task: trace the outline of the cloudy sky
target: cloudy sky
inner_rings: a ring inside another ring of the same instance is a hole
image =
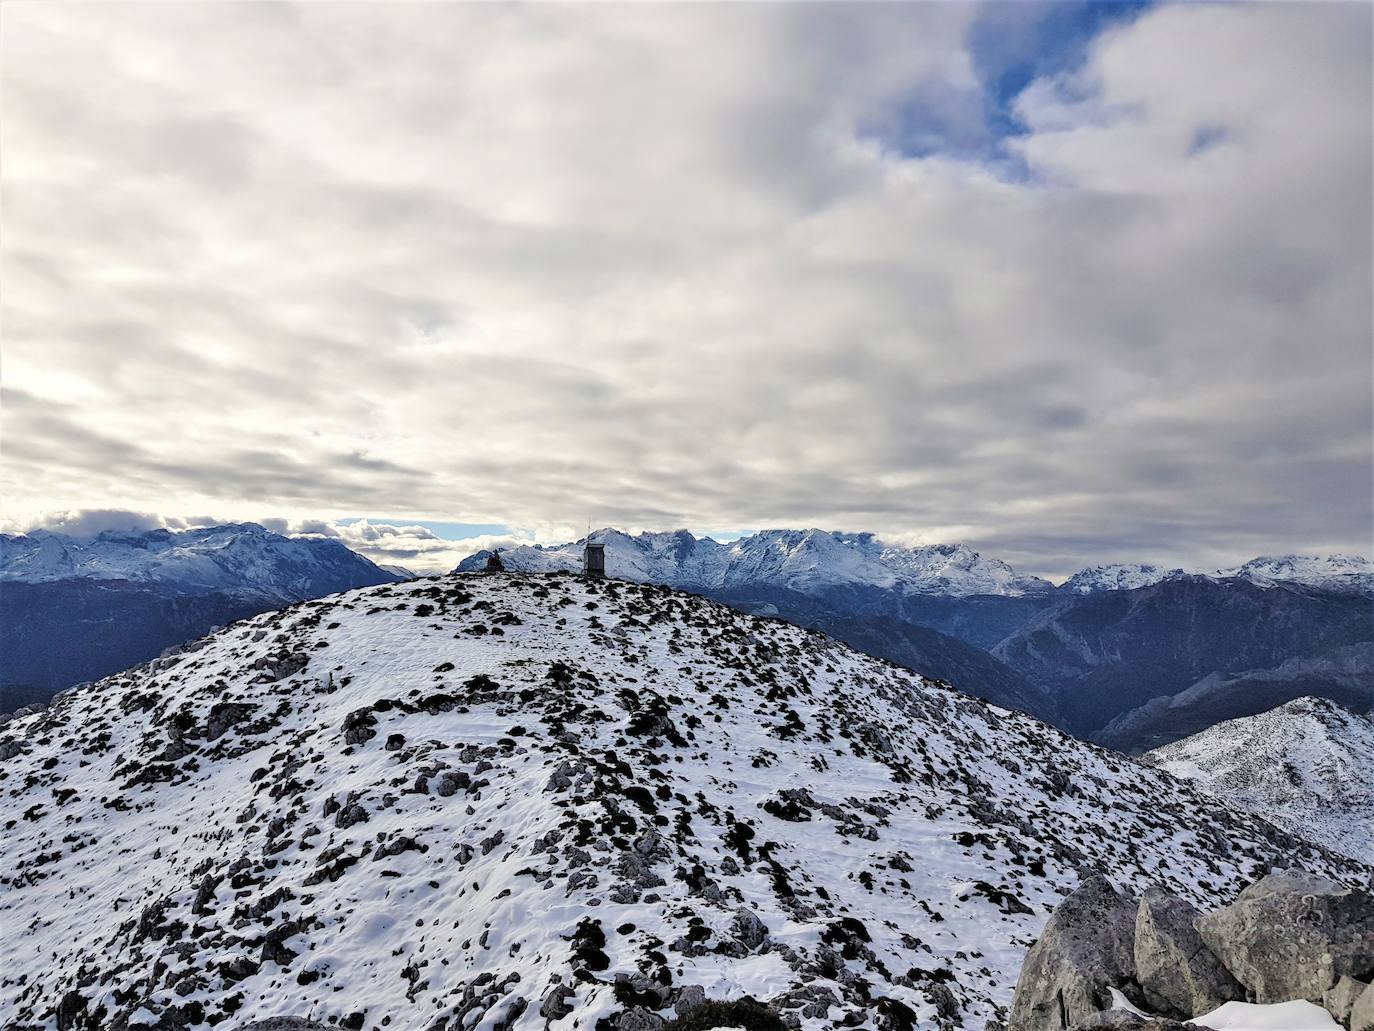
[[[913,541],[964,541],[1031,571],[1061,575],[1089,562],[1128,558],[1212,566],[1274,551],[1371,550],[1371,7],[1361,3],[1083,7],[1024,4],[549,6],[6,3],[0,13],[0,277],[3,380],[0,488],[8,527],[251,518],[294,529],[325,526],[421,566],[449,561],[454,535],[574,538],[590,524],[725,533],[778,525],[867,529]]]

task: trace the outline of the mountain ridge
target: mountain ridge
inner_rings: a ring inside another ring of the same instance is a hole
[[[1193,736],[1147,752],[1147,758],[1159,768],[1195,783],[1210,794],[1226,798],[1305,838],[1353,857],[1374,856],[1374,788],[1369,773],[1374,770],[1374,711],[1359,714],[1325,698],[1303,697],[1256,715],[1218,723]]]
[[[190,1028],[277,1015],[336,1021],[349,1031],[393,1027],[647,1029],[701,1001],[755,996],[814,1031],[839,1019],[887,1030],[998,1018],[1026,948],[1083,866],[1097,866],[1127,889],[1158,882],[1189,899],[1238,888],[1281,859],[1365,883],[1374,872],[1224,807],[1186,783],[851,650],[822,635],[659,586],[551,575],[450,576],[363,588],[254,617],[165,658],[60,697],[51,708],[0,727],[0,818],[8,832],[0,920],[16,930],[0,993],[18,1027]]]

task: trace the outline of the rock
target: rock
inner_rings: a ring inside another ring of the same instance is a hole
[[[78,1025],[79,1020],[85,1016],[88,1004],[86,999],[79,991],[69,991],[64,996],[56,1008],[55,1013],[58,1031],[68,1031]]]
[[[757,950],[766,940],[768,933],[768,929],[754,912],[741,906],[736,912],[732,924],[732,928],[735,935],[749,952]]]
[[[1244,890],[1231,906],[1198,918],[1196,926],[1204,941],[1261,1005],[1303,998],[1320,1004],[1326,991],[1345,975],[1359,977],[1374,971],[1374,899],[1364,892],[1300,870],[1277,870]]]
[[[1164,1018],[1145,1017],[1126,1009],[1111,1009],[1092,1014],[1074,1027],[1072,1031],[1196,1031],[1198,1025],[1188,1024]]]
[[[1013,1031],[1060,1031],[1112,1006],[1110,987],[1125,987],[1135,976],[1134,946],[1136,911],[1135,901],[1118,893],[1104,876],[1092,872],[1057,907],[1025,961],[1014,994],[1009,1023]]]
[[[1137,1031],[1144,1028],[1148,1019],[1129,1010],[1121,1009],[1108,1009],[1091,1014],[1075,1025],[1073,1031]]]
[[[1364,982],[1346,975],[1341,977],[1335,986],[1324,993],[1323,1004],[1334,1020],[1348,1028],[1351,1026],[1351,1018],[1353,1007],[1360,997],[1370,986]]]
[[[1142,897],[1135,922],[1134,951],[1137,979],[1150,1011],[1183,1020],[1209,1012],[1228,1001],[1245,1000],[1244,989],[1203,941],[1194,924],[1199,912],[1186,901],[1157,888],[1150,888]]]
[[[545,1017],[547,1021],[560,1020],[573,1012],[574,1007],[568,1001],[576,995],[571,987],[559,984],[552,987],[543,999],[539,1011],[539,1015]]]
[[[242,1025],[238,1031],[335,1031],[329,1025],[320,1023],[299,1017],[289,1016],[267,1018]]]
[[[705,1004],[707,998],[703,987],[698,985],[688,985],[683,987],[674,1003],[674,1011],[679,1016],[685,1015],[692,1010]]]
[[[451,796],[461,789],[466,790],[470,785],[470,779],[467,773],[459,771],[445,771],[439,779],[436,789],[437,794],[443,797]]]
[[[1351,1031],[1368,1031],[1374,1027],[1374,984],[1370,984],[1362,993],[1353,1005],[1349,1025]]]
[[[340,810],[336,818],[336,826],[342,829],[347,829],[359,823],[368,821],[369,817],[367,810],[357,803],[351,803]]]

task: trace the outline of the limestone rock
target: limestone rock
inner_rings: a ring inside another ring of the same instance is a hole
[[[1326,991],[1323,998],[1323,1005],[1335,1020],[1348,1028],[1351,1026],[1351,1017],[1353,1008],[1363,992],[1370,987],[1365,982],[1346,975],[1341,977],[1335,986]]]
[[[1362,993],[1354,1003],[1352,1008],[1349,1027],[1353,1031],[1370,1031],[1374,1026],[1374,984],[1370,984]]]
[[[1054,911],[1037,943],[1029,950],[1014,994],[1009,1024],[1014,1031],[1060,1031],[1112,1006],[1109,988],[1125,986],[1135,978],[1134,944],[1136,911],[1134,900],[1118,893],[1105,876],[1091,873]]]
[[[1244,1000],[1246,992],[1205,943],[1195,927],[1198,911],[1186,901],[1157,888],[1150,888],[1142,897],[1135,921],[1134,954],[1137,978],[1150,1011],[1183,1020],[1209,1012],[1227,1001]]]
[[[1300,870],[1277,870],[1243,891],[1232,905],[1199,918],[1196,926],[1204,941],[1253,996],[1256,1003],[1266,1004],[1302,998],[1320,1004],[1325,994],[1344,975],[1362,977],[1374,970],[1374,901],[1367,893]]]

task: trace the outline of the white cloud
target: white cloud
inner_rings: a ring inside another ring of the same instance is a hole
[[[984,102],[965,43],[972,5],[538,5],[55,5],[7,8],[3,50],[4,495],[8,511],[102,506],[325,520],[360,511],[529,527],[542,539],[573,539],[584,526],[841,526],[920,536],[957,526],[971,544],[1050,574],[1101,558],[1157,557],[1197,566],[1273,550],[1367,550],[1371,531],[1370,10],[1362,5],[1165,5],[1098,40],[1082,69],[1031,85],[1019,105],[1032,131],[1015,145],[1031,176],[1012,183],[967,160],[904,157],[892,144],[905,111],[936,112],[950,138],[977,138]],[[438,557],[448,545],[408,531],[359,543]]]
[[[93,538],[104,532],[135,533],[168,527],[168,522],[156,514],[110,509],[77,509],[51,512],[40,518],[24,521],[6,520],[3,527],[6,532],[21,533],[36,529],[43,529],[77,538]]]

